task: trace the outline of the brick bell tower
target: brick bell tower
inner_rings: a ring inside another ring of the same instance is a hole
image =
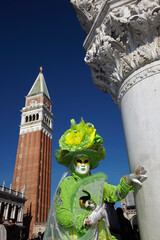
[[[36,230],[36,227],[42,226],[42,223],[46,223],[50,207],[51,176],[51,160],[52,138],[52,132],[53,134],[52,125],[53,115],[51,112],[51,101],[42,71],[42,66],[40,72],[31,89],[26,97],[25,107],[20,111],[22,112],[19,139],[16,160],[13,180],[12,189],[20,191],[25,187],[26,193],[27,202],[25,203],[24,214],[24,223],[26,227],[27,232],[24,234],[30,236],[34,233],[40,231],[40,229]],[[41,231],[44,229],[42,227]]]

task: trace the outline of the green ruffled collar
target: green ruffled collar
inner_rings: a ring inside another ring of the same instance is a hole
[[[89,174],[91,173],[85,174],[87,175],[82,175],[74,172],[73,171],[71,175],[75,178],[74,179],[78,181],[83,179],[91,175]]]

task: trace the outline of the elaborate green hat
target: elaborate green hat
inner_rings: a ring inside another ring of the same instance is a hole
[[[59,141],[59,143],[60,149],[55,151],[55,156],[58,163],[64,165],[68,167],[74,158],[77,154],[87,155],[89,157],[90,161],[90,165],[91,169],[93,169],[97,167],[99,163],[99,161],[105,158],[106,152],[103,146],[103,138],[98,134],[97,134],[93,124],[89,123],[85,123],[81,118],[81,122],[77,125],[74,119],[72,119],[71,122],[71,126],[61,137]]]

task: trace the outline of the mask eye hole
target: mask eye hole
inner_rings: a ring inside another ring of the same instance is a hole
[[[84,163],[88,163],[90,161],[86,160],[85,159]]]
[[[82,160],[78,159],[75,161],[78,163],[82,163]]]

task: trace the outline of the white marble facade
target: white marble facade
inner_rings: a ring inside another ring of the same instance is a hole
[[[5,220],[5,222],[3,223],[7,224],[9,219],[12,218],[16,220],[16,224],[20,226],[23,226],[23,213],[25,201],[26,201],[25,194],[17,191],[14,191],[10,188],[6,188],[4,185],[0,186],[0,213],[4,216]]]

